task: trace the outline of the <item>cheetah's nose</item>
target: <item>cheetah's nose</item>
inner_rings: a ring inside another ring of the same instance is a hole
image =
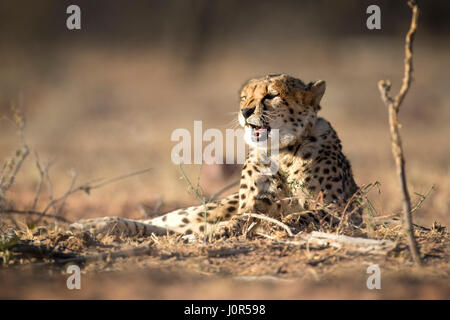
[[[256,108],[257,107],[252,107],[254,108],[244,108],[241,110],[242,114],[244,117],[246,119],[251,116],[254,112]]]

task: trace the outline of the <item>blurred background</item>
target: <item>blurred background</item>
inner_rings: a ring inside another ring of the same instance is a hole
[[[76,170],[79,183],[98,178],[107,178],[149,167],[154,168],[151,172],[94,191],[90,196],[82,194],[70,198],[65,213],[72,219],[110,215],[141,217],[141,204],[152,206],[163,198],[162,211],[197,202],[189,192],[177,166],[171,162],[170,153],[175,142],[170,141],[171,132],[179,127],[193,132],[193,120],[203,120],[203,128],[231,129],[238,107],[238,90],[247,79],[271,73],[287,73],[307,81],[322,79],[327,81],[327,90],[323,99],[321,115],[331,121],[343,142],[344,151],[352,163],[356,181],[361,185],[377,181],[381,182],[381,194],[373,194],[374,204],[382,215],[397,213],[401,206],[390,146],[387,112],[380,99],[376,83],[382,79],[391,79],[395,93],[399,89],[403,73],[404,37],[409,27],[411,14],[405,1],[339,1],[189,0],[153,1],[41,1],[2,0],[0,4],[0,157],[2,161],[13,153],[20,142],[9,111],[11,104],[20,105],[27,118],[26,139],[43,163],[53,162],[50,172],[55,194],[61,194],[70,186],[72,168]],[[420,10],[419,28],[414,45],[414,81],[400,112],[403,140],[406,151],[408,181],[414,202],[435,183],[436,188],[416,214],[415,221],[429,226],[435,220],[449,224],[450,179],[448,146],[450,111],[449,71],[450,1],[419,1]],[[39,176],[31,155],[9,196],[18,206],[27,207],[31,203]],[[203,166],[200,182],[206,194],[211,195],[239,177],[239,168],[232,166]],[[81,7],[81,30],[68,30],[66,8],[73,3]],[[366,8],[375,3],[381,8],[381,30],[368,30]],[[195,181],[200,172],[199,166],[185,166],[188,176]]]

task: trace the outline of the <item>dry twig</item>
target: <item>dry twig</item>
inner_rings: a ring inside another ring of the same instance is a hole
[[[29,244],[18,243],[14,245],[9,248],[12,252],[25,254],[40,258],[68,259],[73,259],[77,257],[75,254],[61,252],[52,247],[40,246]]]
[[[154,253],[153,247],[149,246],[143,247],[138,247],[130,249],[110,252],[83,256],[79,256],[71,258],[63,259],[59,259],[55,260],[55,264],[63,265],[69,263],[86,263],[95,261],[122,258],[126,258],[146,255],[150,255]]]
[[[264,215],[253,213],[243,213],[238,216],[238,218],[256,218],[277,225],[285,230],[288,235],[288,236],[292,237],[294,236],[289,226],[280,221],[269,217]]]
[[[89,194],[91,190],[99,188],[111,183],[137,175],[145,173],[151,170],[151,168],[146,169],[108,179],[98,179],[75,187],[76,173],[71,174],[73,177],[69,188],[61,197],[53,198],[53,189],[49,175],[49,170],[51,162],[44,166],[41,165],[38,154],[35,151],[36,165],[40,175],[32,205],[30,210],[19,210],[12,208],[8,208],[4,205],[6,192],[11,188],[15,181],[16,177],[29,153],[29,148],[25,141],[24,131],[26,122],[24,116],[16,108],[12,107],[15,123],[18,128],[21,143],[20,147],[9,161],[5,162],[0,173],[0,213],[7,214],[38,215],[37,223],[44,217],[51,217],[55,219],[55,223],[57,220],[70,222],[59,215],[63,208],[68,197],[74,193],[79,191],[83,191]],[[50,200],[42,212],[36,210],[44,180],[47,184],[48,192]],[[47,213],[51,209],[53,210],[53,214]]]
[[[5,195],[7,191],[11,188],[15,181],[15,179],[22,166],[23,163],[29,154],[29,150],[28,146],[25,141],[24,131],[25,127],[25,119],[22,113],[20,113],[13,105],[12,109],[14,117],[14,121],[18,129],[20,137],[20,147],[12,158],[4,164],[0,173],[0,209],[5,199]]]
[[[351,237],[343,235],[332,234],[323,232],[313,231],[311,234],[300,237],[296,241],[276,240],[272,241],[277,244],[292,246],[297,246],[301,248],[317,249],[319,250],[330,247],[338,249],[344,249],[349,253],[362,254],[383,255],[396,248],[395,242],[388,240],[369,239],[357,237]]]
[[[90,195],[91,190],[99,188],[111,183],[131,177],[137,175],[149,172],[151,168],[146,169],[127,174],[115,177],[98,183],[88,182],[84,184],[78,186],[74,188],[74,178],[72,181],[70,188],[60,197],[51,200],[47,205],[43,211],[43,215],[47,214],[48,210],[54,207],[57,203],[66,201],[67,197],[79,191],[83,191]],[[98,180],[93,181],[99,181]]]
[[[130,249],[121,250],[109,252],[87,255],[82,256],[70,253],[64,253],[54,250],[54,248],[46,248],[41,246],[25,245],[19,244],[21,245],[16,245],[12,248],[14,252],[26,254],[42,259],[51,259],[54,261],[39,263],[33,263],[34,266],[39,266],[53,264],[62,266],[70,263],[81,264],[102,260],[106,261],[119,258],[126,258],[153,254],[154,250],[152,246],[143,246]]]
[[[241,249],[226,249],[208,250],[207,252],[207,256],[210,257],[225,257],[233,255],[243,254],[248,253],[255,250],[253,249],[255,248],[243,248]]]
[[[44,214],[43,212],[32,210],[25,210],[7,209],[2,209],[1,211],[0,209],[0,213],[5,214],[10,214],[29,215],[38,215],[40,219],[44,217],[51,218],[61,221],[69,223],[71,223],[72,222],[68,219],[64,217],[52,214]]]
[[[407,3],[412,10],[412,15],[411,24],[405,40],[405,48],[404,75],[401,88],[398,94],[394,98],[390,94],[391,84],[389,80],[383,80],[379,81],[378,85],[382,100],[389,110],[389,120],[392,145],[392,150],[395,161],[398,178],[403,197],[403,221],[404,229],[406,233],[410,250],[414,260],[417,265],[421,265],[422,263],[419,250],[414,235],[411,212],[411,201],[407,186],[405,170],[405,162],[401,139],[399,130],[401,126],[398,121],[398,114],[402,103],[406,94],[409,90],[412,78],[413,67],[412,58],[413,60],[412,47],[415,34],[417,29],[417,25],[419,10],[415,0],[411,0]]]

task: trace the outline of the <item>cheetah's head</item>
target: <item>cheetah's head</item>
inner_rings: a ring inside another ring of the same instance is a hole
[[[325,90],[325,81],[321,80],[305,84],[300,80],[284,74],[280,75],[269,75],[262,78],[253,79],[247,82],[242,88],[240,97],[241,101],[240,103],[239,122],[245,129],[245,134],[244,138],[246,143],[257,148],[270,148],[274,145],[272,141],[275,137],[275,133],[274,129],[278,129],[279,139],[279,148],[281,149],[296,143],[311,128],[315,122],[317,112],[320,108],[319,104]]]

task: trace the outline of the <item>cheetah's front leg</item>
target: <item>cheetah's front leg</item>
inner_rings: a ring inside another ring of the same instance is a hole
[[[239,203],[238,216],[229,223],[225,229],[227,234],[238,234],[242,233],[246,219],[239,219],[239,215],[245,213],[256,213],[266,215],[278,219],[283,216],[285,209],[285,202],[281,200],[288,194],[285,183],[283,183],[282,176],[277,172],[273,174],[266,174],[267,168],[263,165],[251,163],[246,163],[243,168],[239,192]],[[258,223],[261,221],[254,221]]]
[[[283,183],[281,175],[277,172],[273,174],[264,174],[266,168],[259,164],[247,163],[243,168],[240,186],[239,195],[240,204],[239,205],[239,213],[257,213],[267,215],[274,218],[280,218],[283,214],[284,209],[282,201],[278,201],[286,196],[285,184]]]

